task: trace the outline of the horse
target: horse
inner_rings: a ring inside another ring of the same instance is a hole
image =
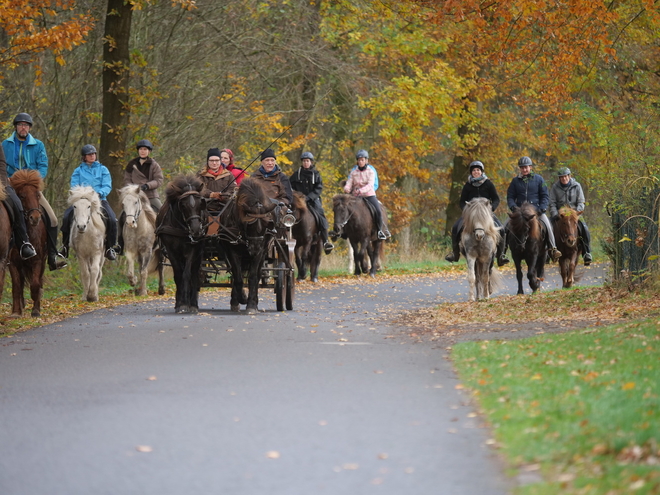
[[[203,186],[202,180],[193,175],[177,175],[166,187],[166,201],[157,216],[156,225],[156,234],[165,250],[173,271],[176,288],[175,313],[199,313],[198,297],[201,284],[201,277],[200,273],[206,233],[206,221],[207,217],[206,202],[201,193]]]
[[[38,170],[18,170],[9,180],[21,202],[23,207],[28,236],[38,255],[24,261],[20,256],[19,247],[15,244],[10,253],[10,262],[9,266],[12,282],[12,293],[13,299],[12,316],[18,317],[22,316],[25,308],[24,290],[26,283],[30,288],[30,293],[33,304],[31,312],[31,317],[41,317],[41,301],[43,293],[44,274],[47,256],[47,230],[42,210],[39,204],[40,193],[45,186]]]
[[[91,302],[98,301],[99,286],[102,276],[102,270],[104,262],[104,241],[106,230],[104,219],[105,215],[98,195],[91,186],[75,186],[69,192],[67,203],[73,207],[72,214],[72,222],[70,236],[70,244],[75,251],[80,268],[80,275],[83,288],[82,299]]]
[[[461,249],[467,260],[468,278],[470,288],[469,301],[488,299],[494,290],[501,288],[503,284],[498,271],[494,267],[494,260],[500,238],[499,229],[493,219],[490,199],[484,198],[476,198],[467,202],[462,213],[464,226],[461,238]]]
[[[296,239],[295,256],[296,263],[298,270],[297,280],[304,280],[307,275],[307,268],[309,267],[311,282],[318,282],[318,272],[321,261],[321,256],[323,244],[314,213],[308,208],[305,195],[298,191],[294,191],[292,210],[296,218],[296,222],[292,228],[292,236]]]
[[[7,195],[4,184],[0,181],[0,301],[2,298],[4,287],[6,270],[9,262],[9,256],[11,244],[12,232],[11,215],[7,207],[4,202],[7,198]]]
[[[582,244],[579,240],[579,233],[578,229],[579,217],[581,213],[566,205],[560,208],[557,216],[552,219],[552,223],[555,240],[558,249],[561,253],[559,260],[559,266],[562,279],[562,288],[568,288],[572,287],[575,281],[575,269],[579,256],[583,253],[583,248]]]
[[[375,277],[376,273],[380,266],[380,261],[383,251],[383,242],[377,237],[377,227],[374,223],[372,214],[364,199],[346,194],[338,194],[333,197],[334,225],[334,231],[331,235],[348,239],[354,251],[355,276],[369,272],[371,277]],[[386,213],[381,205],[383,218],[386,218]],[[369,269],[368,263],[370,259],[371,265]]]
[[[527,276],[531,288],[534,294],[540,287],[540,283],[544,278],[544,271],[546,256],[546,250],[547,232],[539,219],[535,206],[526,202],[513,212],[508,213],[510,219],[507,226],[507,243],[510,249],[515,263],[518,286],[518,295],[524,294],[522,283],[523,275],[521,265],[523,259],[528,267]]]
[[[157,266],[159,277],[159,287],[158,292],[161,296],[165,293],[163,267],[160,257],[160,251],[155,244],[156,237],[155,232],[156,213],[152,209],[150,202],[145,193],[141,190],[139,185],[128,185],[119,190],[119,194],[126,220],[123,227],[124,253],[127,263],[127,276],[130,286],[135,287],[135,294],[141,296],[147,296],[147,279],[151,261],[154,255],[157,259]],[[139,269],[139,281],[135,274],[135,261],[137,261]]]

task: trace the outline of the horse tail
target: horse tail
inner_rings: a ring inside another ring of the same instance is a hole
[[[148,273],[150,274],[155,272],[158,268],[163,259],[162,251],[159,244],[157,240],[156,240],[151,259],[150,259],[148,267]]]
[[[494,265],[491,270],[489,279],[490,291],[491,294],[497,291],[505,288],[504,278],[497,268]]]

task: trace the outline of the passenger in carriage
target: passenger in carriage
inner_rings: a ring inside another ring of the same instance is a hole
[[[48,159],[43,142],[33,137],[30,132],[33,124],[31,116],[26,113],[18,113],[14,119],[13,123],[15,131],[9,138],[3,141],[2,146],[7,163],[6,172],[10,179],[16,171],[24,169],[37,170],[40,174],[42,179],[45,179],[48,171]],[[67,266],[67,262],[57,250],[58,219],[44,195],[39,193],[39,203],[45,213],[47,237],[48,266],[51,271],[62,268]]]
[[[287,175],[282,172],[276,162],[276,156],[273,149],[269,148],[261,153],[261,164],[259,170],[252,175],[253,178],[264,181],[268,184],[267,193],[270,198],[276,199],[288,206],[292,204],[293,196],[292,189],[290,181]]]
[[[392,236],[383,221],[381,207],[376,195],[374,186],[376,174],[375,170],[372,166],[368,164],[368,152],[365,150],[359,150],[356,155],[357,166],[351,170],[349,177],[344,187],[345,193],[364,198],[371,203],[375,222],[378,229],[377,235],[379,240],[384,240]]]
[[[243,179],[249,175],[242,169],[235,166],[234,161],[234,156],[233,152],[229,149],[221,149],[220,152],[220,156],[223,167],[228,170],[232,173],[235,179],[236,184],[238,187]]]
[[[321,235],[325,253],[330,254],[334,246],[328,239],[328,229],[329,225],[325,215],[320,197],[323,187],[321,176],[315,166],[314,155],[310,152],[303,152],[301,156],[301,161],[302,165],[289,179],[293,190],[303,193],[306,197],[307,206],[316,213],[320,235]]]
[[[81,150],[82,162],[74,171],[70,180],[71,188],[78,186],[91,186],[99,196],[101,203],[106,215],[105,258],[111,261],[116,260],[115,246],[117,238],[117,218],[106,198],[112,189],[112,180],[109,170],[97,160],[97,149],[92,145],[88,144],[83,146]],[[68,257],[70,234],[72,218],[72,207],[68,207],[64,214],[61,230],[63,238],[63,246],[61,251],[64,256]]]
[[[198,173],[198,177],[202,180],[204,187],[202,190],[202,196],[211,199],[207,205],[208,211],[218,211],[222,209],[222,206],[232,195],[237,186],[233,173],[225,168],[222,162],[221,151],[217,148],[208,149],[207,156],[207,162],[204,170]]]

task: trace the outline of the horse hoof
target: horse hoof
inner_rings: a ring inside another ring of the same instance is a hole
[[[191,306],[189,311],[191,315],[192,314],[198,314],[199,310],[198,307]]]
[[[94,302],[98,301],[98,297],[91,296],[87,296],[86,301],[89,302]]]
[[[311,282],[316,283],[318,282],[318,278],[316,277],[315,277],[311,279]]]
[[[230,307],[231,312],[236,312],[236,313],[240,312],[240,306],[237,304],[231,304]]]
[[[41,317],[40,311],[36,311],[34,309],[31,313],[31,316],[34,317]]]
[[[164,295],[165,293],[165,288],[163,287],[159,287],[158,292],[159,295]]]
[[[258,308],[256,307],[249,307],[247,308],[246,309],[246,313],[250,315],[255,314],[257,314],[258,310]]]

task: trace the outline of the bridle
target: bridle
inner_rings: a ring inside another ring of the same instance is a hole
[[[142,205],[140,198],[138,198],[137,201],[138,205],[137,210],[135,214],[126,214],[127,221],[129,217],[133,217],[134,220],[137,225],[139,218],[142,213],[143,210]]]
[[[203,240],[203,236],[196,236],[191,230],[191,222],[194,220],[199,220],[201,225],[206,225],[206,219],[203,219],[200,214],[193,214],[187,217],[184,217],[184,212],[181,207],[183,200],[189,199],[193,208],[195,205],[195,198],[201,199],[201,195],[199,191],[195,190],[190,190],[183,193],[176,201],[176,207],[179,212],[182,219],[175,217],[175,219],[183,231],[187,232],[191,244],[195,244]]]

